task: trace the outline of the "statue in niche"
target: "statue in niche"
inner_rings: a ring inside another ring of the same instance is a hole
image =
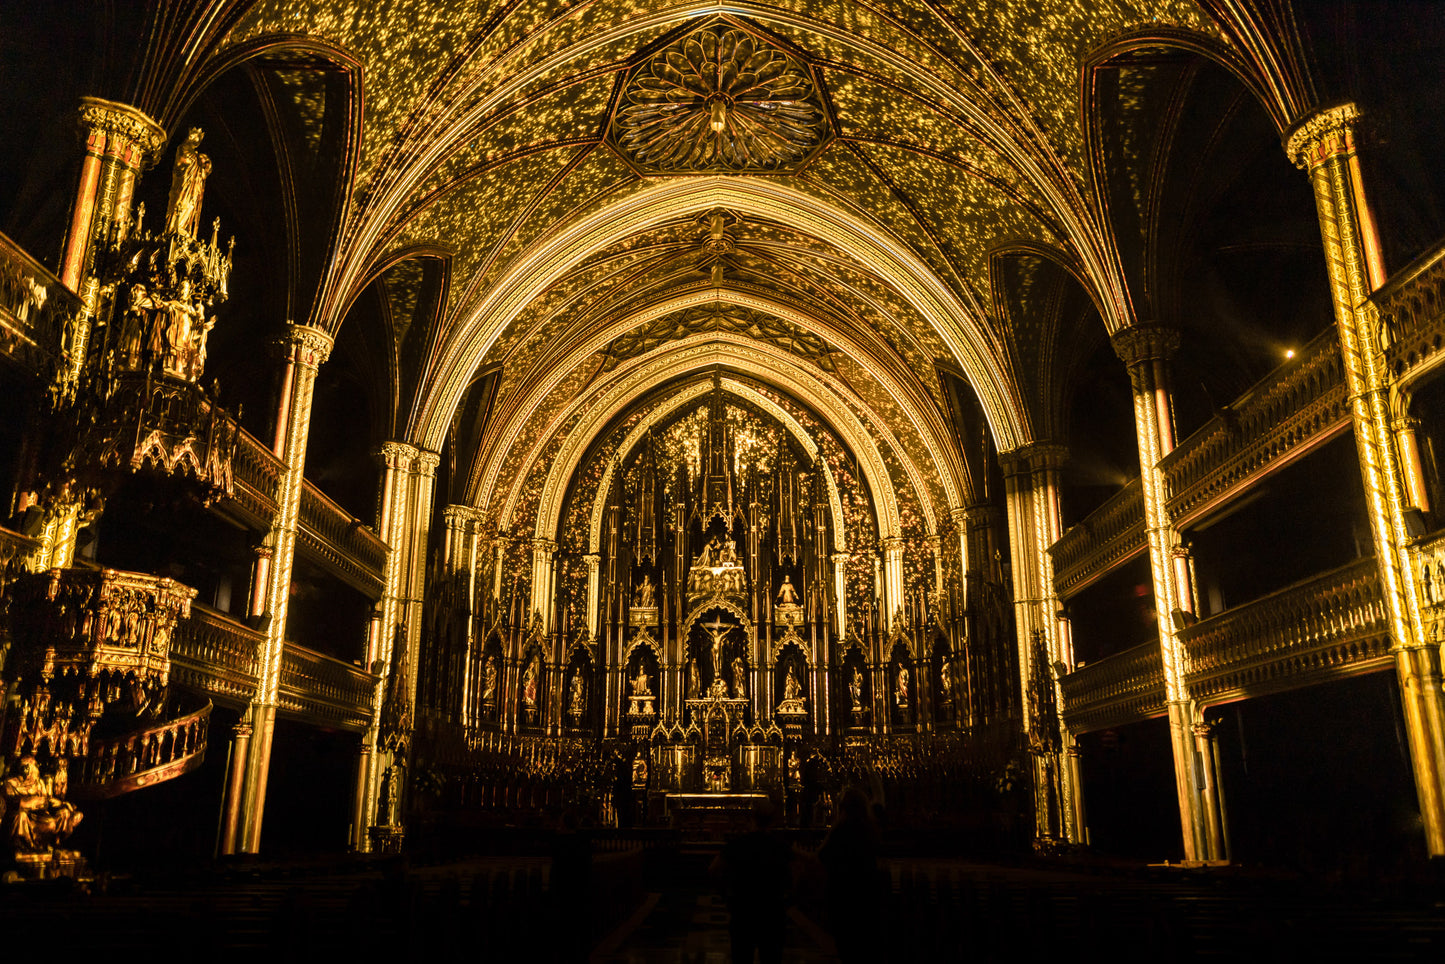
[[[794,671],[794,667],[790,664],[787,669],[784,684],[784,700],[787,702],[793,702],[802,698],[802,690],[801,685]]]
[[[719,619],[712,623],[702,624],[709,631],[711,642],[710,650],[713,676],[713,680],[722,680],[723,663],[723,644],[729,630],[733,628],[733,624],[723,624]]]
[[[655,605],[655,588],[649,576],[644,575],[643,581],[638,587],[635,600],[635,606],[639,608],[653,608]]]
[[[896,698],[897,704],[901,707],[907,707],[909,700],[910,672],[906,666],[901,666],[898,671],[896,687]]]
[[[498,675],[497,660],[494,655],[486,660],[482,697],[484,702],[491,702],[495,700]]]
[[[857,712],[862,710],[863,680],[863,676],[860,670],[855,667],[852,674],[849,685],[849,689],[853,711]]]
[[[197,149],[204,135],[200,128],[191,128],[186,139],[177,150],[169,196],[166,231],[190,238],[195,238],[205,181],[211,170],[211,160]]]
[[[539,670],[538,659],[535,655],[528,664],[523,677],[523,687],[522,692],[524,705],[529,709],[536,708]]]
[[[585,683],[581,671],[574,673],[571,688],[571,712],[580,717],[585,711]]]
[[[790,581],[790,577],[785,576],[785,580],[779,591],[777,602],[779,606],[793,606],[798,605],[798,598],[795,590]]]
[[[740,655],[734,658],[731,665],[733,680],[733,694],[735,698],[746,698],[747,694],[746,686],[747,674],[747,665]]]
[[[688,694],[690,698],[699,699],[702,697],[702,691],[697,659],[690,659],[687,661],[688,669]]]
[[[644,665],[639,663],[637,674],[632,683],[632,698],[651,697],[650,681]]]

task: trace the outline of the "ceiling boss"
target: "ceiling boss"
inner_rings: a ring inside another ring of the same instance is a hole
[[[806,64],[763,39],[722,18],[694,30],[648,57],[627,75],[611,133],[614,146],[643,173],[707,173],[730,172],[783,173],[797,170],[826,141],[827,119],[819,88]]]

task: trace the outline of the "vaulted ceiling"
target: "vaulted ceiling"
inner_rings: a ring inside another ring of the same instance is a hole
[[[1118,241],[1109,210],[1147,204],[1173,147],[1160,132],[1183,126],[1208,143],[1208,126],[1170,101],[1196,68],[1139,52],[1207,59],[1234,88],[1216,96],[1227,114],[1242,97],[1260,121],[1247,132],[1272,138],[1306,109],[1312,94],[1277,8],[1222,0],[860,0],[711,3],[658,0],[387,0],[218,0],[154,18],[146,29],[146,57],[127,89],[172,132],[192,122],[228,124],[229,105],[206,98],[244,70],[264,114],[289,214],[285,315],[336,331],[357,381],[377,383],[373,432],[440,449],[466,438],[451,496],[493,508],[515,501],[526,466],[560,432],[577,432],[581,409],[601,426],[648,390],[723,366],[818,408],[825,401],[863,427],[847,444],[895,446],[934,518],[971,499],[978,471],[964,454],[943,371],[966,380],[999,450],[1062,434],[1071,373],[1110,331],[1153,312],[1137,235]],[[239,156],[249,138],[229,132]],[[488,400],[474,397],[485,373]]]

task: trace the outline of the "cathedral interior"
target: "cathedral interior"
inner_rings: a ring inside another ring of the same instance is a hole
[[[1445,861],[1445,462],[1445,380],[1445,166],[1445,14],[1435,3],[1350,0],[737,0],[378,0],[14,1],[0,9],[0,698],[5,882],[14,886],[274,861],[420,861],[544,852],[558,827],[594,833],[594,876],[722,840],[772,811],[802,849],[817,845],[850,786],[864,791],[887,846],[1066,865],[1163,866],[1223,875],[1262,867],[1316,879],[1421,879]]]

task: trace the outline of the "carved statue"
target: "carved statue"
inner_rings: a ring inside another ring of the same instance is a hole
[[[38,765],[34,757],[27,755],[20,758],[18,774],[5,780],[0,788],[5,806],[5,831],[17,853],[43,853],[68,838],[82,820],[83,814],[63,798],[68,787],[68,776],[63,758],[55,780],[48,784],[40,777]]]
[[[693,659],[688,659],[688,694],[691,698],[698,699],[702,697],[702,693],[699,670],[697,660]]]
[[[582,715],[585,710],[585,685],[582,674],[578,672],[573,676],[571,688],[571,711],[577,715]]]
[[[741,656],[734,658],[731,665],[733,678],[733,693],[735,698],[745,698],[747,694],[746,688],[747,668],[745,661]]]
[[[539,671],[538,658],[534,656],[528,664],[523,676],[523,701],[529,709],[535,707],[537,699],[537,692]]]
[[[484,702],[491,702],[495,700],[498,673],[496,656],[492,656],[486,663],[482,697]]]
[[[655,588],[649,576],[645,575],[637,591],[635,605],[640,608],[651,608],[655,606]]]
[[[794,787],[801,786],[802,780],[800,761],[795,751],[789,755],[787,763],[788,771],[788,781],[790,786]]]
[[[852,703],[852,709],[859,712],[862,708],[862,700],[863,678],[861,671],[855,667],[849,685],[849,690]]]
[[[787,669],[784,684],[784,700],[789,702],[799,700],[802,695],[802,688],[794,672],[794,667],[790,664]]]
[[[208,157],[197,150],[204,134],[200,128],[192,128],[187,138],[177,150],[169,197],[165,231],[194,239],[199,221],[199,216],[205,181],[211,170],[211,163]]]
[[[793,606],[798,604],[798,598],[795,590],[790,581],[790,577],[785,576],[785,580],[779,591],[777,602],[782,606]]]
[[[909,699],[910,672],[905,665],[899,669],[897,678],[896,693],[896,699],[899,706],[907,706]]]
[[[713,673],[713,679],[718,680],[722,678],[723,655],[723,643],[727,635],[726,630],[733,628],[731,624],[725,624],[718,621],[710,624],[703,624],[709,631],[711,642],[710,650]]]
[[[632,697],[651,697],[650,682],[645,666],[639,663],[637,675],[632,682]]]

